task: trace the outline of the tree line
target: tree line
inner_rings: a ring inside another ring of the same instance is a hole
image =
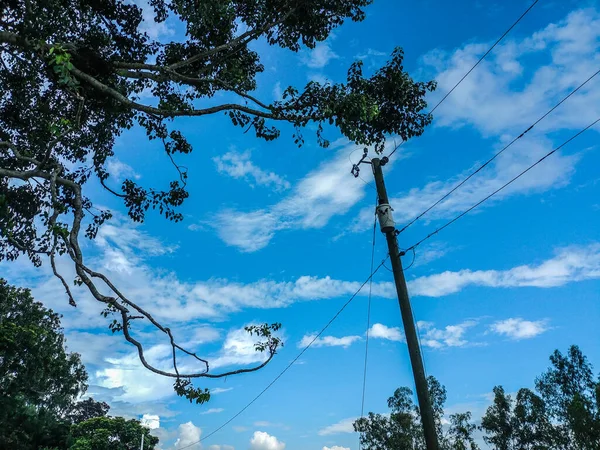
[[[59,315],[34,300],[29,290],[12,287],[4,280],[0,278],[0,449],[5,450],[139,450],[144,433],[144,450],[153,450],[159,441],[139,421],[109,416],[109,404],[89,398],[77,401],[86,393],[88,376],[79,355],[65,351],[65,339]]]
[[[550,357],[550,368],[535,380],[535,390],[521,388],[514,396],[507,393],[502,386],[494,386],[493,391],[494,399],[477,425],[470,412],[451,414],[447,419],[444,414],[446,390],[433,376],[428,379],[430,396],[442,450],[478,450],[477,437],[478,432],[489,448],[496,450],[600,450],[600,376],[594,377],[592,365],[577,346],[572,345],[564,355],[557,349]],[[426,450],[418,407],[413,402],[413,393],[408,387],[401,387],[388,399],[389,415],[370,413],[354,423],[354,430],[360,433],[360,442],[364,450]]]

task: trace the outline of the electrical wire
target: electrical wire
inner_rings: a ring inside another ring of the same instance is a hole
[[[600,69],[582,83],[563,98],[549,110],[539,118],[529,127],[479,167],[429,207],[414,218],[397,232],[400,234],[447,198],[462,186],[470,179],[493,161],[501,154],[510,147],[517,141],[523,137],[537,125],[573,95],[577,92],[600,73]]]
[[[374,270],[373,270],[369,276],[344,304],[322,329],[276,377],[257,395],[245,406],[228,420],[210,433],[203,437],[199,440],[179,449],[179,450],[183,450],[196,445],[214,435],[238,417],[253,404],[283,376],[302,356],[312,345],[328,328],[338,317],[359,293],[367,283],[369,283],[385,262],[389,257],[389,253]]]
[[[363,377],[362,395],[361,408],[361,418],[364,417],[365,394],[366,390],[367,369],[368,361],[369,333],[371,318],[372,285],[372,276],[369,282],[368,304],[367,315],[366,341],[365,346],[364,370]],[[377,215],[375,214],[373,229],[372,244],[372,249],[370,270],[371,274],[373,271],[375,251],[377,219]],[[378,197],[377,195],[375,204],[377,207]],[[363,447],[359,443],[359,448]]]
[[[511,26],[505,31],[503,35],[498,38],[495,42],[488,50],[454,86],[451,90],[446,93],[445,95],[436,105],[429,113],[433,113],[447,98],[464,80],[488,55],[512,30],[533,8],[540,0],[535,0]]]
[[[444,96],[429,112],[430,115],[437,109],[468,76],[492,51],[533,8],[540,0],[535,0],[508,29],[504,32],[486,52],[463,76]],[[403,140],[400,144],[395,147],[388,157],[391,158],[398,148],[402,146],[406,141]]]
[[[514,177],[506,183],[481,200],[446,223],[410,247],[405,251],[413,250],[439,232],[458,220],[508,186],[556,152],[583,133],[600,122],[600,117],[593,122],[581,130],[554,149],[546,154],[541,158]]]

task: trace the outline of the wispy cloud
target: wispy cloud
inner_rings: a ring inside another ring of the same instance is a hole
[[[527,339],[535,337],[543,333],[549,329],[547,320],[530,321],[519,318],[510,318],[508,319],[496,322],[490,326],[490,330],[495,333],[517,340]]]
[[[467,331],[478,323],[472,319],[458,324],[446,326],[440,329],[435,327],[433,323],[421,321],[417,322],[418,329],[420,333],[420,337],[421,345],[437,349],[448,347],[460,347],[469,343],[465,336]],[[380,339],[398,342],[405,342],[405,337],[403,331],[397,327],[391,328],[379,323],[375,323],[369,331],[369,336],[374,339]]]
[[[240,152],[233,150],[220,156],[213,158],[219,173],[225,174],[237,179],[245,179],[253,188],[254,185],[271,187],[277,191],[288,190],[291,186],[289,181],[273,172],[266,171],[257,166],[252,162],[250,151]]]
[[[210,409],[200,412],[200,414],[205,415],[211,414],[215,414],[223,412],[225,410],[222,408],[210,408]]]
[[[306,335],[297,343],[298,348],[303,348],[305,347],[314,340],[311,346],[316,348],[319,347],[336,347],[340,346],[346,348],[347,348],[355,342],[361,340],[361,336],[346,336],[339,338],[331,336],[326,336],[320,337],[315,340],[316,334]]]
[[[496,137],[499,141],[484,157],[490,156],[520,134],[572,90],[597,71],[600,64],[600,13],[596,8],[573,11],[565,20],[547,27],[521,39],[506,39],[469,75],[435,112],[434,126],[456,128],[471,126],[487,137]],[[493,192],[557,145],[554,139],[557,131],[579,130],[600,116],[600,77],[589,83],[475,177],[424,217],[425,220],[447,219],[466,209]],[[519,195],[528,195],[564,187],[569,183],[580,158],[579,154],[569,155],[559,152],[534,169],[529,176],[520,179],[496,195],[483,206],[489,207],[502,200]],[[434,105],[475,63],[490,46],[488,42],[468,44],[450,52],[435,50],[425,55],[422,62],[429,72],[427,76],[435,78],[439,87],[427,101]],[[391,196],[390,202],[396,210],[396,221],[405,223],[432,205],[483,162],[479,161],[453,178],[429,182],[423,186]],[[355,231],[368,230],[370,211],[366,207],[355,225]],[[533,71],[523,69],[535,58],[537,68]],[[537,60],[548,56],[551,61],[540,65]]]
[[[359,418],[354,417],[352,418],[347,418],[340,421],[336,423],[323,428],[317,432],[320,436],[324,436],[342,433],[354,433],[353,423]]]
[[[470,342],[465,339],[465,335],[468,329],[473,327],[478,323],[474,320],[468,320],[455,325],[448,325],[441,329],[435,328],[434,323],[421,321],[416,323],[421,332],[421,343],[422,345],[438,349],[446,347],[461,347],[466,345]]]
[[[349,146],[340,149],[332,160],[321,165],[301,179],[287,196],[279,202],[268,207],[248,212],[227,210],[218,215],[216,229],[220,238],[228,245],[238,247],[241,251],[250,252],[259,250],[267,246],[277,231],[289,229],[311,229],[324,227],[335,216],[345,214],[365,196],[365,184],[349,175],[348,155],[356,148]]]
[[[331,48],[329,42],[318,42],[314,49],[313,49],[303,56],[302,60],[304,64],[310,68],[315,69],[321,69],[325,67],[330,61],[334,59],[338,59],[339,57]]]
[[[469,286],[482,286],[499,288],[524,287],[534,287],[547,288],[561,286],[570,282],[600,278],[600,244],[595,243],[587,246],[575,246],[558,249],[554,257],[539,264],[518,266],[511,269],[502,271],[494,270],[463,270],[455,272],[448,271],[438,274],[418,278],[410,282],[409,287],[412,294],[421,296],[438,297],[456,293]]]
[[[600,12],[593,8],[575,10],[563,20],[521,39],[506,39],[461,84],[437,111],[435,123],[439,126],[460,126],[470,123],[485,134],[495,135],[527,127],[561,98],[595,72],[600,61]],[[425,56],[425,62],[437,70],[438,89],[432,100],[448,91],[489,47],[489,43],[470,43],[452,52],[436,51]],[[579,128],[600,116],[600,91],[596,88],[598,83],[591,83],[535,128],[543,130],[553,130],[565,128]],[[537,64],[535,71],[523,70],[528,61],[547,55],[552,59],[545,64]]]
[[[227,392],[228,392],[234,389],[232,388],[214,388],[210,390],[211,395],[216,395]]]
[[[113,158],[109,158],[106,164],[106,168],[111,177],[112,177],[118,182],[122,182],[126,178],[132,178],[137,180],[141,178],[141,177],[132,167],[115,157],[111,157]]]

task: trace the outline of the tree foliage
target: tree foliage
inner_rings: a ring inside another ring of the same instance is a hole
[[[138,420],[128,420],[121,417],[96,417],[71,426],[71,433],[69,450],[137,450],[141,448],[141,443],[142,435],[144,435],[144,450],[153,450],[158,443],[159,439],[151,435],[146,427],[142,426]]]
[[[600,379],[594,380],[592,367],[577,346],[571,346],[565,356],[557,350],[550,357],[551,367],[535,381],[537,393],[523,387],[518,391],[514,400],[500,386],[494,387],[494,401],[483,416],[481,426],[487,435],[483,438],[494,450],[600,450]]]
[[[317,143],[327,148],[326,128],[334,127],[353,142],[382,151],[387,135],[399,135],[403,140],[421,134],[432,118],[425,111],[424,95],[435,88],[434,82],[414,82],[404,69],[402,49],[395,49],[387,63],[367,77],[359,60],[350,66],[346,82],[336,84],[311,82],[301,89],[287,87],[281,99],[270,103],[257,97],[257,77],[264,69],[259,55],[251,46],[258,40],[295,52],[304,47],[312,48],[346,20],[361,21],[371,0],[222,0],[216,1],[150,0],[154,19],[149,23],[136,3],[125,0],[9,0],[0,4],[0,259],[13,260],[26,254],[37,266],[48,260],[56,277],[60,279],[70,303],[76,305],[70,281],[57,271],[55,259],[59,254],[71,260],[76,273],[73,283],[85,286],[96,300],[106,305],[105,316],[114,316],[110,328],[136,347],[143,365],[156,373],[174,378],[176,392],[200,403],[208,399],[207,391],[192,387],[191,378],[231,375],[260,369],[264,364],[234,372],[211,374],[208,362],[178,345],[170,331],[102,274],[87,266],[80,242],[83,235],[92,240],[112,212],[95,208],[85,193],[86,183],[96,178],[108,192],[121,199],[132,220],[140,223],[151,209],[176,222],[183,218],[177,209],[187,197],[188,171],[175,161],[194,150],[177,126],[176,118],[224,114],[232,124],[267,141],[278,138],[283,126],[292,126],[294,142],[302,146],[304,126],[315,123]],[[175,175],[167,187],[143,186],[131,178],[115,184],[108,167],[116,138],[125,130],[136,126],[145,129],[148,139],[160,142]],[[133,320],[145,321],[163,333],[173,347],[172,371],[161,370],[144,359],[144,347],[131,328]],[[144,30],[173,20],[186,34],[163,42],[151,39]],[[267,352],[266,362],[271,360],[280,342],[273,336],[274,326],[259,329],[264,339],[257,349]],[[183,352],[197,359],[198,370],[184,375],[177,370],[177,354]]]
[[[422,450],[426,449],[418,407],[413,402],[413,393],[408,387],[400,387],[394,393],[388,400],[388,406],[391,411],[389,417],[387,416],[370,412],[367,417],[360,418],[354,424],[355,431],[359,432],[361,446],[366,450]],[[446,400],[446,389],[433,377],[428,377],[428,383],[429,391],[441,450],[479,450],[473,436],[477,426],[471,422],[471,416],[469,412],[450,415],[449,420],[450,426],[443,426],[444,420],[444,404]]]
[[[57,445],[63,442],[68,432],[69,424],[61,419],[69,413],[77,396],[84,392],[86,388],[87,374],[77,354],[65,352],[64,339],[59,316],[34,300],[28,290],[16,288],[7,284],[5,280],[0,279],[0,440],[7,448],[32,449],[47,446]]]
[[[76,424],[95,418],[103,417],[107,416],[110,406],[105,402],[99,402],[90,397],[75,404],[69,412],[68,417],[69,421]]]

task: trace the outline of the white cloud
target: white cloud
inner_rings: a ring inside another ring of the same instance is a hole
[[[233,446],[227,445],[210,445],[209,447],[208,445],[208,450],[235,450]]]
[[[268,172],[255,165],[252,161],[250,150],[242,153],[232,150],[221,156],[213,158],[217,168],[218,172],[225,174],[237,179],[241,178],[247,180],[252,187],[254,183],[260,186],[271,186],[277,191],[281,191],[291,188],[290,183],[282,177],[272,172]]]
[[[233,388],[214,388],[210,390],[211,395],[216,395],[227,392],[233,390]]]
[[[341,148],[333,159],[321,165],[301,179],[286,197],[270,207],[248,212],[234,211],[229,210],[219,213],[215,227],[221,239],[227,244],[246,252],[256,251],[267,246],[277,231],[288,229],[312,229],[324,227],[332,217],[345,214],[365,196],[365,184],[350,175],[348,155],[355,147]]]
[[[223,411],[225,410],[222,408],[211,408],[207,410],[199,413],[202,415],[213,414],[224,412]]]
[[[473,126],[486,137],[499,137],[499,142],[481,160],[453,178],[429,182],[425,186],[392,196],[390,202],[396,210],[395,218],[400,223],[405,223],[429,207],[460,182],[486,159],[520,134],[576,87],[597,71],[600,61],[600,11],[592,8],[573,12],[564,20],[522,39],[505,39],[458,87],[435,112],[434,126],[451,127]],[[600,92],[597,78],[580,90],[482,171],[424,217],[425,220],[447,219],[463,211],[500,187],[556,146],[561,140],[550,139],[547,135],[563,130],[578,130],[588,125],[600,115]],[[518,195],[529,195],[563,187],[570,182],[580,155],[570,156],[557,152],[525,176],[494,196],[482,206],[489,207],[504,199]],[[434,50],[423,57],[423,64],[433,69],[432,75],[438,82],[438,89],[427,101],[433,105],[448,92],[489,47],[489,43],[470,43],[452,52]],[[368,229],[371,210],[365,207],[353,230],[360,231]],[[535,66],[535,70],[525,70],[531,64]],[[539,59],[549,62],[540,64]]]
[[[357,420],[356,416],[355,418],[350,418],[344,419],[336,423],[329,426],[325,427],[318,431],[318,434],[322,436],[343,433],[354,433],[353,423]]]
[[[329,42],[320,42],[316,44],[315,48],[310,51],[309,54],[303,57],[303,61],[309,68],[318,69],[322,69],[332,60],[340,57],[331,49]]]
[[[284,450],[287,445],[283,442],[279,441],[275,436],[272,436],[265,432],[259,431],[255,431],[250,441],[250,450]]]
[[[453,217],[467,209],[504,185],[552,149],[554,145],[547,139],[539,135],[535,141],[519,141],[482,171],[475,176],[424,216],[423,221],[445,219]],[[528,176],[524,176],[496,194],[470,214],[480,213],[484,208],[488,208],[507,198],[519,195],[530,195],[566,186],[574,172],[576,164],[580,160],[580,155],[564,155],[556,153],[541,164],[535,167]],[[480,163],[476,163],[465,171],[452,178],[442,181],[433,181],[420,188],[413,188],[390,198],[390,203],[394,208],[394,218],[400,226],[408,222],[435,203],[443,196],[471,174]],[[359,232],[369,229],[372,223],[372,207],[365,207],[361,211],[353,227],[353,231]]]
[[[277,81],[273,88],[273,96],[274,100],[279,101],[277,100],[282,100],[283,90],[282,92],[281,82]]]
[[[592,7],[571,12],[565,19],[558,23],[552,24],[528,37],[520,39],[505,39],[460,85],[436,112],[436,124],[442,126],[460,126],[468,123],[474,125],[485,134],[496,134],[527,127],[565,95],[595,72],[600,60],[600,12]],[[448,92],[452,87],[489,47],[489,43],[471,43],[450,53],[436,51],[426,57],[427,63],[441,70],[437,73],[438,89],[433,99]],[[579,128],[595,119],[600,113],[600,93],[591,83],[535,128],[543,130],[552,130],[564,128]],[[536,69],[532,71],[523,69],[530,63],[535,64]],[[539,58],[545,58],[547,63],[538,64]]]
[[[372,57],[386,56],[388,54],[371,48],[369,48],[363,53],[358,54],[354,57],[357,59],[362,60]]]
[[[437,349],[447,347],[457,347],[466,345],[469,342],[465,339],[465,335],[468,329],[476,325],[476,321],[470,320],[454,325],[449,325],[441,329],[435,328],[433,323],[421,321],[417,322],[418,330],[420,334],[421,345]],[[405,337],[403,331],[398,327],[391,328],[379,323],[375,323],[369,331],[369,337],[377,339],[381,339],[398,342],[405,342]]]
[[[369,330],[369,336],[370,338],[390,340],[391,341],[404,342],[405,340],[404,334],[401,329],[397,327],[391,328],[384,325],[380,323],[375,323]]]
[[[331,336],[324,336],[318,338],[312,343],[311,347],[333,347],[340,346],[346,348],[353,344],[355,342],[361,340],[361,336],[347,336],[338,338]],[[304,348],[316,338],[316,334],[311,335],[306,335],[297,343],[298,348]]]
[[[530,321],[519,318],[510,318],[505,320],[499,321],[491,325],[490,330],[495,333],[508,337],[515,340],[527,339],[532,338],[541,334],[548,330],[547,320]]]
[[[140,420],[141,425],[142,425],[152,430],[160,427],[160,417],[157,415],[147,414],[143,414],[142,418]]]
[[[164,22],[160,23],[155,22],[154,18],[155,16],[154,9],[147,0],[135,0],[132,2],[142,9],[142,22],[140,27],[141,31],[147,33],[150,38],[154,40],[158,39],[162,37],[171,36],[175,35],[175,29],[170,26],[168,20]]]
[[[455,272],[448,271],[438,274],[417,278],[409,283],[409,289],[412,295],[435,297],[443,296],[458,292],[469,286],[501,287],[505,288],[518,287],[540,287],[545,288],[561,286],[571,282],[600,278],[600,244],[595,243],[587,246],[574,246],[557,249],[556,256],[537,265],[521,265],[505,271],[491,270],[483,270],[473,271],[468,269]]]
[[[179,425],[178,430],[178,437],[174,445],[174,450],[185,448],[189,450],[201,450],[201,443],[199,442],[201,437],[201,429],[194,425],[191,421],[186,423]]]
[[[478,323],[472,319],[455,325],[449,325],[441,329],[435,328],[433,324],[429,322],[420,321],[416,323],[420,333],[420,339],[421,345],[437,349],[445,347],[459,347],[464,346],[469,343],[465,338],[466,331]]]
[[[127,164],[122,162],[115,157],[111,157],[113,158],[109,158],[106,164],[106,168],[111,177],[113,177],[117,182],[121,182],[128,178],[133,178],[137,180],[141,178],[141,177],[132,167]]]
[[[325,446],[321,449],[324,450],[351,450],[348,448],[339,446],[335,446],[329,447]]]

